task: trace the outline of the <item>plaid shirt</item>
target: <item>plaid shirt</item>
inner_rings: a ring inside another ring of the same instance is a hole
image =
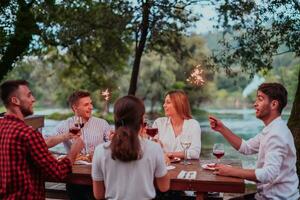
[[[42,136],[38,131],[34,131],[31,127],[26,125],[23,121],[11,115],[0,118],[0,199],[28,199],[32,200],[39,199],[45,199],[45,190],[44,181],[46,177],[50,177],[59,180],[63,179],[71,172],[72,168],[70,160],[68,158],[58,161],[54,158],[48,150],[47,146]]]

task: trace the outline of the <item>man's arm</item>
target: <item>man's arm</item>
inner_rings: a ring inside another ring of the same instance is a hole
[[[45,139],[45,141],[49,149],[50,148],[56,146],[56,145],[65,141],[72,138],[73,137],[72,133],[66,133],[59,135],[51,136]]]
[[[236,177],[249,180],[252,181],[259,182],[255,174],[255,170],[253,169],[244,169],[236,167],[225,165],[220,164],[215,167],[214,175],[215,174],[223,176],[229,176]]]
[[[239,150],[242,143],[242,139],[236,135],[229,129],[217,118],[213,116],[209,116],[210,125],[212,129],[216,131],[221,133],[230,144],[237,150]]]
[[[29,131],[26,138],[27,142],[26,143],[29,155],[31,159],[34,163],[42,172],[46,177],[51,177],[55,179],[60,180],[66,177],[71,171],[71,166],[75,160],[76,156],[81,150],[83,148],[84,144],[81,138],[75,140],[67,157],[59,161],[49,152],[46,144],[40,133],[32,130],[25,130]]]

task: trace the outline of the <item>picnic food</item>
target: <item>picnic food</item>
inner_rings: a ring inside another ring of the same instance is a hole
[[[89,154],[83,155],[85,154],[78,154],[76,158],[76,162],[78,160],[80,160],[88,162],[92,162],[92,156]]]

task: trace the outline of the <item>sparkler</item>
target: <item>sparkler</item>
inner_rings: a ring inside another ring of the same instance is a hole
[[[203,74],[204,70],[201,69],[201,65],[197,65],[192,71],[190,75],[187,79],[187,83],[188,82],[193,85],[198,86],[202,86],[205,82],[203,78]]]
[[[106,90],[101,92],[101,94],[105,101],[104,107],[104,111],[103,114],[106,115],[108,113],[109,109],[109,100],[111,95],[108,89],[108,87]]]
[[[101,94],[103,97],[105,101],[109,101],[110,97],[110,93],[108,89],[108,87],[106,90],[101,92]]]

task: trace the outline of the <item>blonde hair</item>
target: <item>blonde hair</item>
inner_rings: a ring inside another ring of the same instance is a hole
[[[190,119],[192,118],[190,105],[188,97],[184,91],[180,90],[173,90],[166,93],[165,98],[168,94],[169,96],[171,101],[176,111],[179,115],[180,116],[184,119]]]

